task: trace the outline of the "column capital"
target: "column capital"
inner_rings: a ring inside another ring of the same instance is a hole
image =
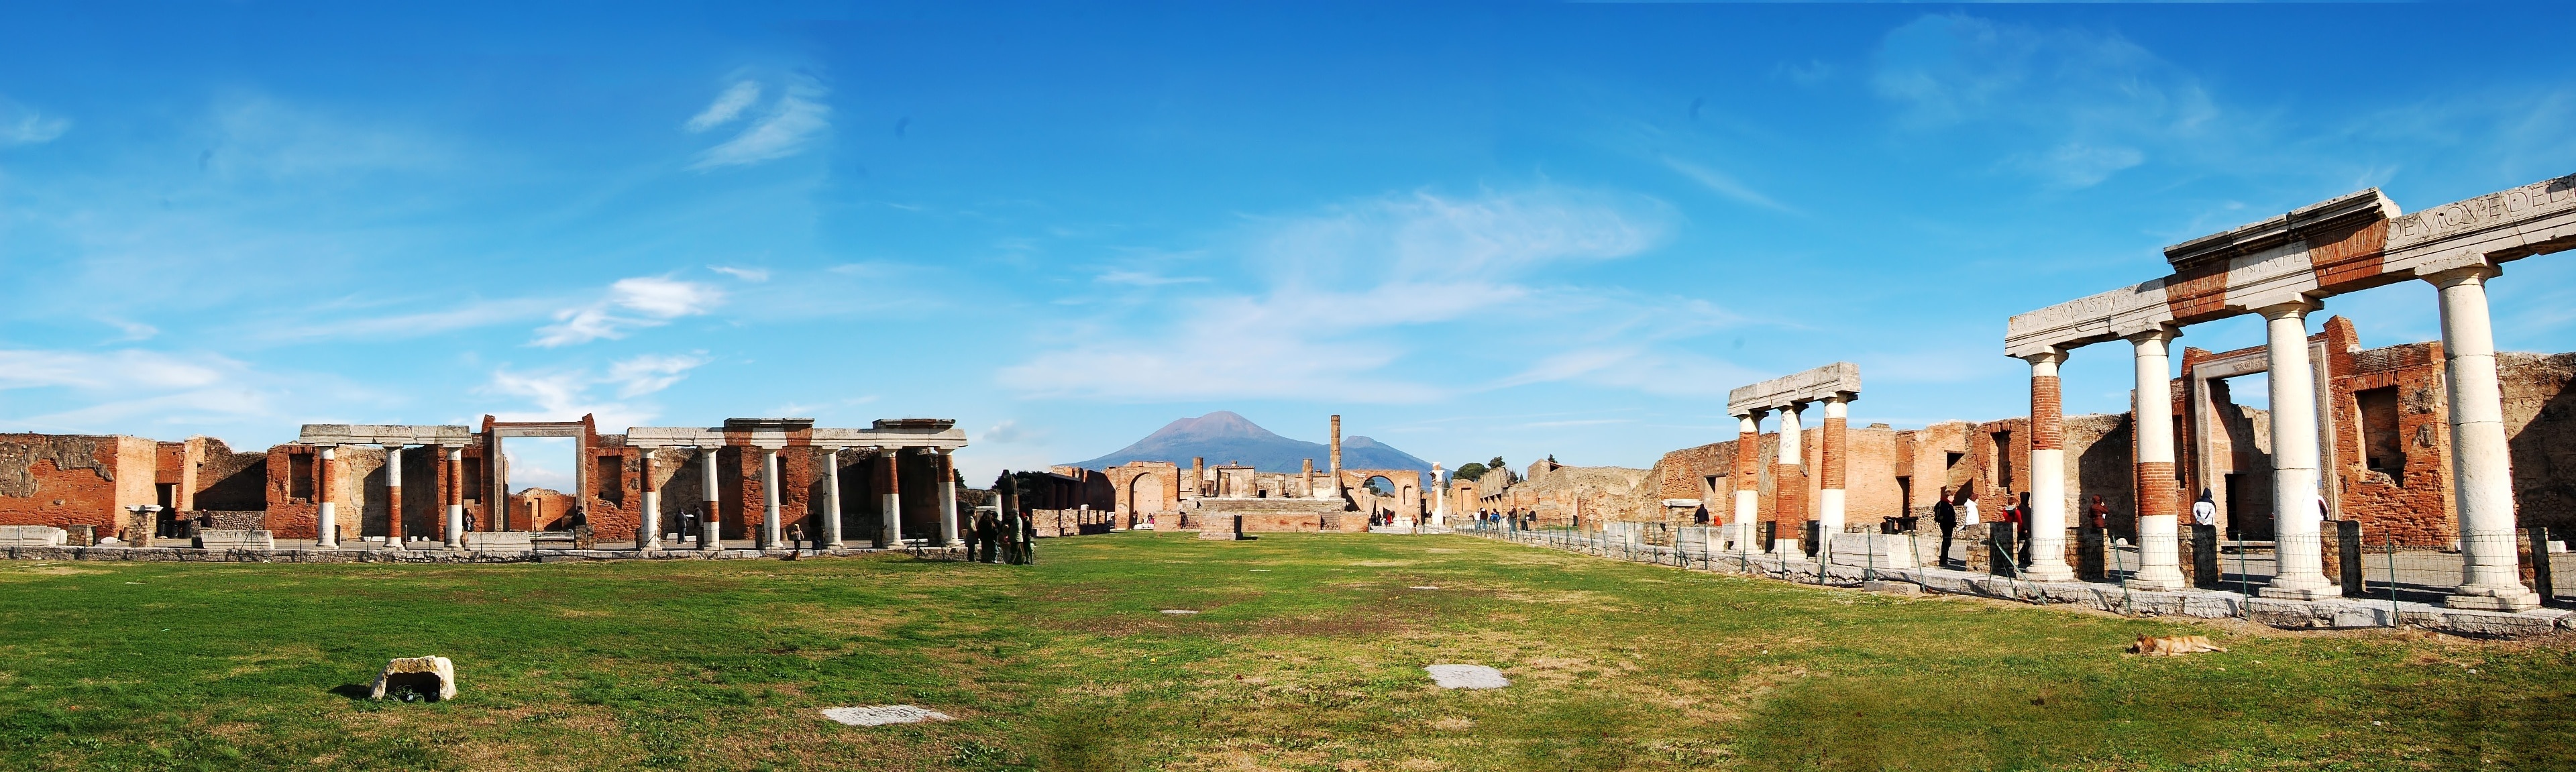
[[[2069,353],[2066,349],[2053,346],[2042,351],[2017,357],[2026,361],[2035,367],[2042,364],[2055,365],[2061,364],[2067,360]]]
[[[2440,288],[2446,288],[2465,284],[2480,283],[2501,274],[2501,267],[2492,265],[2481,264],[2445,270],[2421,276],[2420,278]]]
[[[2323,303],[2319,300],[2302,296],[2298,299],[2271,304],[2252,309],[2268,320],[2297,317],[2303,317],[2308,313],[2322,309]]]
[[[1737,418],[1752,421],[1758,423],[1772,411],[1766,409],[1751,409],[1732,413],[1730,414]]]
[[[2133,344],[2158,343],[2168,343],[2175,339],[2184,336],[2180,328],[2170,325],[2159,325],[2152,328],[2122,337]]]

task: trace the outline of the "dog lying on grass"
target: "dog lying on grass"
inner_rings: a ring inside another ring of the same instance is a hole
[[[2149,656],[2177,656],[2190,653],[2205,652],[2224,652],[2228,650],[2214,645],[2204,636],[2197,635],[2181,636],[2149,636],[2141,635],[2128,652]]]

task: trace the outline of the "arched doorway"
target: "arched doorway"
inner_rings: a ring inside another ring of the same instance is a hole
[[[1146,473],[1135,478],[1129,487],[1129,495],[1126,507],[1130,516],[1129,528],[1145,522],[1147,512],[1159,511],[1165,495],[1162,479],[1158,476]]]

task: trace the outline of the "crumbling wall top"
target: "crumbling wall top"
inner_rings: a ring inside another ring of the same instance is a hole
[[[1730,391],[1728,407],[1730,415],[1743,415],[1758,411],[1777,410],[1838,395],[1846,399],[1856,399],[1862,390],[1857,365],[1849,362],[1837,362],[1801,372],[1737,388]]]

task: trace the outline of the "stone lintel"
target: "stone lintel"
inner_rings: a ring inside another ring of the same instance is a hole
[[[1837,362],[1801,372],[1737,388],[1730,391],[1728,406],[1730,415],[1744,415],[1751,412],[1781,409],[1838,395],[1848,399],[1857,399],[1862,387],[1857,365],[1849,362]]]
[[[2401,213],[2398,206],[2375,187],[2304,206],[2287,213],[2225,231],[2204,236],[2166,247],[2164,251],[2169,264],[2178,272],[2219,260],[2279,249],[2304,241],[2306,234],[2396,217]]]
[[[345,424],[304,424],[296,442],[303,444],[324,445],[433,445],[459,446],[471,443],[472,427],[447,425],[367,425]]]

